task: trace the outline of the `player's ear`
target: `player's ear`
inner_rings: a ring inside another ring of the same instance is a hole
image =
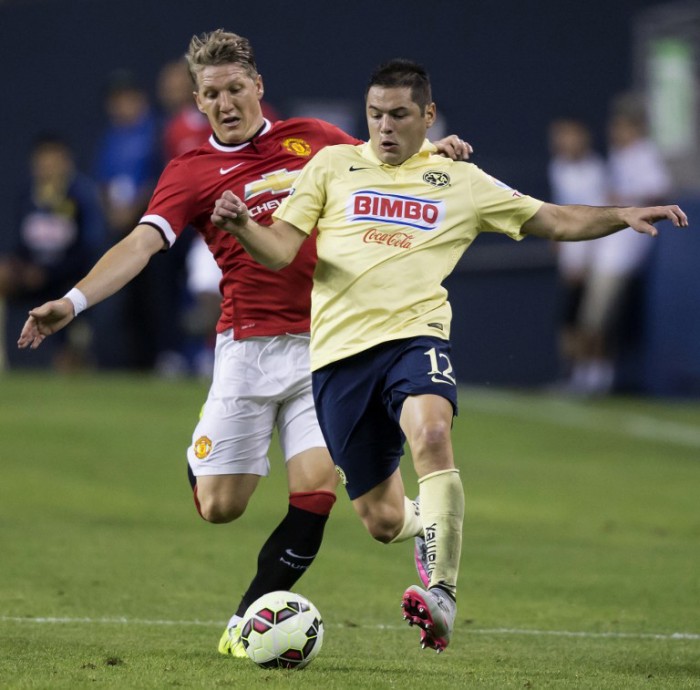
[[[256,88],[258,99],[262,100],[264,93],[264,86],[262,76],[258,74],[256,78]]]
[[[426,106],[425,117],[426,127],[429,128],[434,124],[437,116],[436,106],[434,102],[432,102]]]

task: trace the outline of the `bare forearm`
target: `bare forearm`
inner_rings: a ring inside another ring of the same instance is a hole
[[[262,226],[249,219],[244,226],[237,228],[235,235],[246,251],[259,263],[273,270],[279,270],[290,264],[296,256],[300,244],[285,228],[286,224],[274,223],[270,226]]]
[[[136,230],[116,244],[101,257],[90,271],[76,286],[86,296],[89,307],[96,304],[117,292],[141,272],[148,263],[152,255],[162,248],[163,242],[156,230],[149,227],[142,231],[143,226],[139,226]]]
[[[213,224],[222,230],[236,237],[245,250],[258,262],[271,269],[278,270],[290,264],[298,252],[306,236],[300,229],[280,219],[269,226],[262,226],[251,219],[247,208],[242,200],[229,191],[225,191],[216,202],[211,218]]]
[[[572,241],[593,239],[609,235],[622,229],[630,224],[624,220],[622,212],[624,209],[616,207],[596,207],[580,205],[559,206],[559,218],[555,231],[554,240]]]
[[[599,207],[576,205],[557,205],[545,203],[536,214],[522,226],[523,233],[558,241],[571,241],[588,240],[606,236],[625,228],[630,227],[640,233],[655,236],[657,231],[653,224],[662,220],[669,220],[678,227],[687,227],[687,217],[678,206],[661,206],[641,208],[633,207]]]

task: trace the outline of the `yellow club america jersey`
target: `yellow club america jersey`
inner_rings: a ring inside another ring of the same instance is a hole
[[[456,162],[434,154],[435,148],[427,139],[420,151],[398,167],[381,163],[368,144],[331,146],[321,150],[296,179],[292,193],[273,216],[290,223],[309,235],[316,226],[318,261],[314,275],[311,322],[311,363],[312,371],[387,341],[423,335],[449,339],[451,312],[443,282],[480,231],[501,232],[515,239],[521,239],[520,226],[535,214],[543,202],[516,192],[470,163]]]

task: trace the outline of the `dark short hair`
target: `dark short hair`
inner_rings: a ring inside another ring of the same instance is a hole
[[[406,59],[394,59],[381,65],[372,73],[365,94],[365,98],[373,85],[388,88],[398,88],[405,87],[410,88],[412,100],[420,107],[421,113],[425,113],[425,109],[432,101],[432,95],[429,75],[422,65]]]

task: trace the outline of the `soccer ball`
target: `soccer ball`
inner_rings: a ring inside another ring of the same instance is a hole
[[[324,631],[323,624],[319,611],[309,600],[298,594],[287,591],[275,591],[262,596],[250,605],[243,617],[242,624],[241,640],[250,659],[262,668],[301,669],[311,662],[321,649]]]

